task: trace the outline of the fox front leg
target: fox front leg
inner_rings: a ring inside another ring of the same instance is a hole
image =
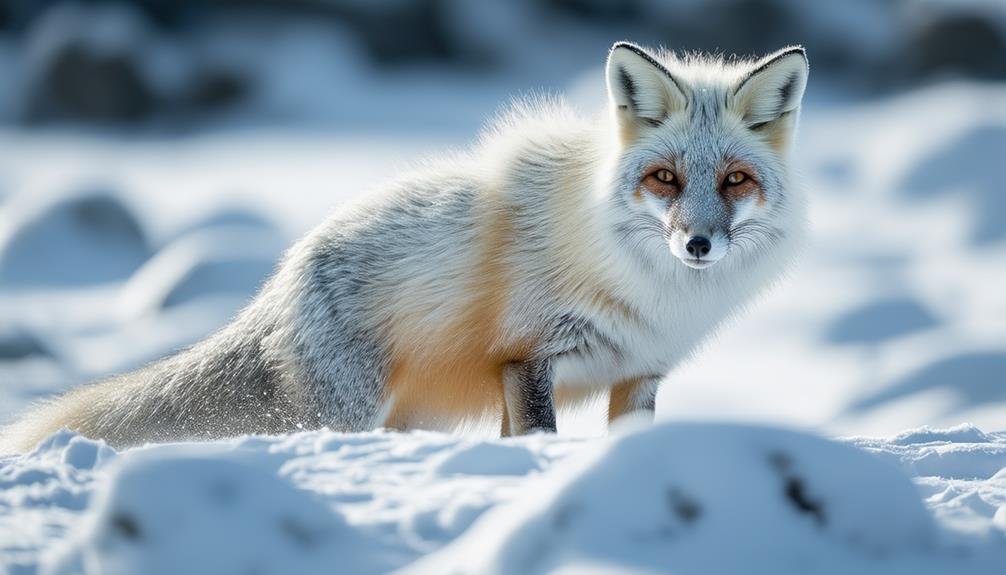
[[[521,362],[507,364],[503,370],[504,405],[502,435],[507,436],[523,435],[537,431],[556,432],[556,419],[554,406],[551,362],[547,359],[536,358]]]

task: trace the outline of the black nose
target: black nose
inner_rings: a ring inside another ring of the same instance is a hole
[[[697,258],[700,258],[707,255],[711,251],[712,245],[708,238],[701,236],[694,236],[687,241],[686,248],[687,252],[691,255]]]

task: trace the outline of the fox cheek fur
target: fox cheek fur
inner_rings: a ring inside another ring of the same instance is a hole
[[[480,418],[497,423],[503,435],[556,430],[555,409],[606,391],[609,421],[631,411],[653,412],[658,383],[723,321],[778,278],[802,242],[803,199],[787,179],[787,158],[809,69],[802,48],[787,48],[756,61],[684,57],[618,42],[608,55],[607,76],[612,122],[587,122],[556,101],[526,101],[490,128],[471,151],[431,162],[320,224],[287,252],[273,277],[231,324],[195,346],[134,372],[78,388],[33,409],[0,435],[0,452],[25,450],[58,428],[67,427],[121,447],[162,440],[204,439],[251,433],[279,433],[324,426],[341,431],[438,427]]]

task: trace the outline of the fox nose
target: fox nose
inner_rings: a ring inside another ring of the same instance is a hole
[[[699,258],[708,255],[712,248],[712,244],[708,238],[701,236],[694,236],[688,240],[685,247],[688,253],[694,257]]]

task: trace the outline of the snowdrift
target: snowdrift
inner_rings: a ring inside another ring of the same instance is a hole
[[[317,573],[586,573],[993,573],[1006,559],[1006,436],[963,426],[947,430],[917,429],[888,439],[858,438],[834,441],[795,431],[737,424],[671,423],[635,430],[611,439],[579,439],[546,435],[486,441],[428,432],[343,434],[321,431],[276,437],[248,437],[204,444],[165,444],[121,452],[66,431],[54,435],[32,452],[0,463],[0,559],[10,572],[25,573]],[[927,475],[910,479],[913,470]]]

